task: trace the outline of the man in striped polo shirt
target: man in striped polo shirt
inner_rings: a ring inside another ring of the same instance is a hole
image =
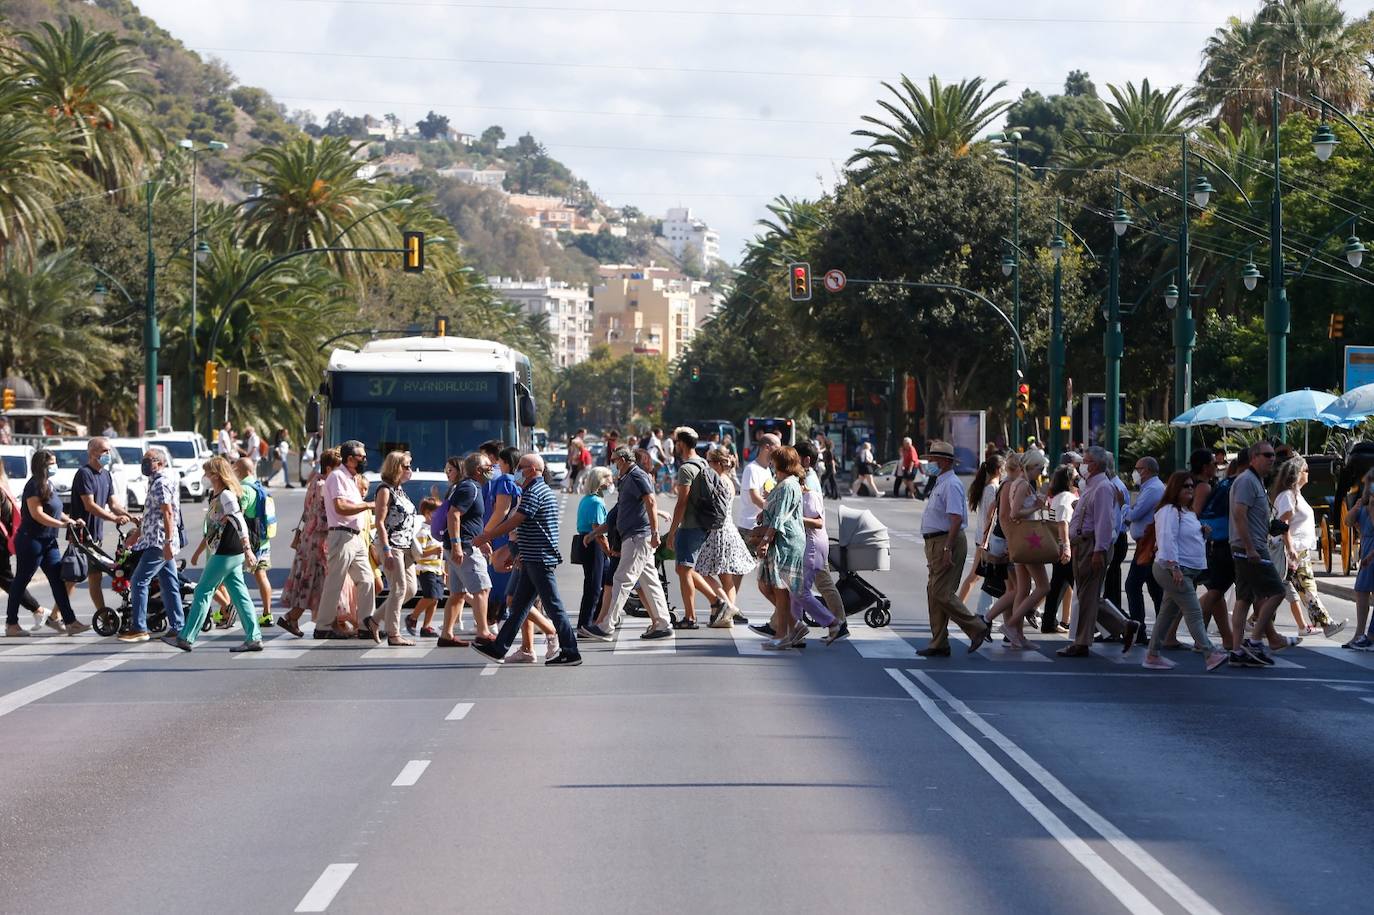
[[[538,453],[528,453],[520,459],[516,471],[522,490],[518,507],[504,522],[477,535],[472,542],[475,549],[518,528],[517,548],[522,571],[515,588],[509,616],[492,643],[473,643],[473,649],[500,664],[517,637],[535,599],[540,599],[544,612],[556,628],[561,649],[559,654],[546,662],[546,666],[576,666],[582,663],[575,636],[557,589],[554,572],[562,560],[558,547],[560,523],[557,498],[544,480],[544,461]]]

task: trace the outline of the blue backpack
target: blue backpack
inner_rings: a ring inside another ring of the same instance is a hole
[[[1229,534],[1229,498],[1233,479],[1225,479],[1217,482],[1199,518],[1201,523],[1210,527],[1210,541],[1227,541]]]
[[[246,488],[255,495],[251,510],[245,510],[245,518],[251,522],[251,532],[259,545],[269,541],[275,536],[277,528],[277,520],[274,500],[267,492],[260,481],[254,480],[246,484]]]

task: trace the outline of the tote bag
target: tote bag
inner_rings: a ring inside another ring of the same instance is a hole
[[[1054,524],[1040,519],[1026,519],[1004,524],[1009,555],[1012,562],[1031,564],[1044,564],[1057,560],[1060,550]]]

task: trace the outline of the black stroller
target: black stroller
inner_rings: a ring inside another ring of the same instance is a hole
[[[138,563],[140,553],[131,549],[137,531],[122,525],[118,530],[118,547],[113,558],[92,540],[84,528],[72,528],[72,544],[87,557],[91,569],[110,576],[114,590],[121,600],[119,610],[104,608],[96,612],[92,620],[92,627],[101,637],[108,637],[130,629],[133,619],[130,588],[130,577]],[[158,578],[150,582],[147,615],[149,631],[161,632],[168,628]],[[184,561],[178,560],[177,567],[183,606],[187,606],[196,586],[182,575]],[[213,623],[208,614],[201,631],[208,631]]]
[[[858,575],[858,571],[890,571],[890,541],[888,529],[868,510],[841,506],[838,510],[838,538],[832,538],[829,554],[829,562],[840,574],[836,584],[848,617],[862,612],[865,623],[871,628],[881,628],[891,623],[890,602],[884,594]]]

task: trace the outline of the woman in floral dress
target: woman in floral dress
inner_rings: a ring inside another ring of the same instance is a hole
[[[730,628],[733,624],[730,608],[736,607],[738,589],[743,577],[754,571],[758,564],[732,521],[734,514],[733,507],[727,515],[726,521],[720,528],[709,532],[698,554],[695,568],[700,575],[717,578],[726,596],[725,607],[714,615],[710,626],[714,628]],[[707,453],[707,464],[736,490],[734,472],[736,461],[733,455],[721,445]],[[738,498],[737,490],[731,500]]]
[[[807,631],[803,623],[793,620],[790,609],[792,591],[801,591],[805,585],[805,561],[806,542],[802,520],[802,491],[798,477],[802,470],[800,456],[791,446],[775,449],[772,455],[775,485],[768,495],[765,507],[760,517],[760,526],[766,529],[758,551],[763,560],[759,578],[760,592],[774,605],[773,624],[776,637],[764,643],[764,649],[779,650],[795,647],[801,643]]]
[[[328,526],[323,493],[325,478],[342,462],[338,449],[328,449],[320,454],[320,467],[308,484],[301,521],[293,536],[292,547],[294,554],[292,565],[282,593],[282,603],[290,610],[276,620],[280,627],[298,637],[302,635],[298,622],[309,609],[318,607],[325,577],[325,541],[328,531]]]

